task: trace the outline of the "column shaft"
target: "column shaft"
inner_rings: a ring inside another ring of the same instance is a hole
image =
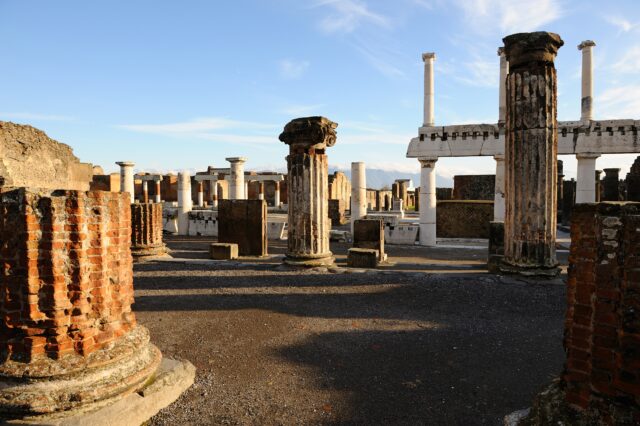
[[[419,159],[421,166],[421,172],[419,200],[420,209],[419,214],[420,229],[419,232],[419,244],[425,246],[436,246],[436,207],[437,203],[436,196],[436,181],[435,164],[438,159]]]
[[[125,161],[121,162],[116,162],[120,167],[120,192],[125,192],[129,193],[130,197],[131,203],[134,203],[135,199],[134,174],[133,169],[134,163],[132,162]]]
[[[494,156],[496,163],[495,184],[494,207],[494,221],[498,221],[500,222],[504,221],[505,215],[505,165],[504,156]]]
[[[191,184],[190,174],[187,172],[178,173],[178,215],[177,219],[178,225],[178,235],[187,235],[189,224],[188,214],[192,209]]]
[[[435,53],[424,53],[422,56],[424,63],[424,100],[423,123],[424,126],[434,126],[434,69]]]
[[[576,203],[592,203],[596,202],[596,184],[595,179],[596,173],[596,159],[600,156],[596,155],[577,155],[577,164],[578,168],[577,170],[576,193]]]
[[[350,208],[351,212],[351,232],[353,233],[354,222],[365,217],[367,213],[366,186],[366,172],[365,163],[361,162],[351,162],[351,178],[352,182],[351,189],[351,204]]]

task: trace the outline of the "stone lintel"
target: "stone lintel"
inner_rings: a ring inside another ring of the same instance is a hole
[[[300,146],[307,148],[323,149],[333,146],[336,142],[336,128],[338,124],[324,117],[318,116],[297,118],[286,124],[282,133],[280,134],[279,139],[293,148],[295,146]]]
[[[135,175],[134,178],[135,179],[143,181],[150,181],[159,182],[163,181],[163,176],[158,174],[149,174],[145,175]]]
[[[503,38],[506,56],[512,70],[522,65],[539,62],[552,64],[559,48],[565,43],[558,34],[540,31],[541,32],[521,33],[513,34]]]

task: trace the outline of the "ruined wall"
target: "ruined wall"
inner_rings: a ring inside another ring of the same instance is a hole
[[[568,308],[566,313],[564,346],[567,357],[562,379],[566,387],[566,401],[580,411],[587,410],[596,414],[603,424],[638,424],[640,420],[640,255],[640,203],[635,203],[577,204],[572,211],[570,262],[568,274],[567,295]],[[623,421],[623,417],[628,415],[628,423]]]
[[[453,188],[449,188],[440,187],[436,188],[436,199],[439,200],[452,200],[453,198]]]
[[[494,200],[495,188],[495,175],[459,175],[454,177],[454,185],[452,199],[457,200]]]
[[[172,174],[168,174],[163,176],[163,180],[161,182],[161,199],[166,202],[177,202],[178,180],[177,176]]]
[[[0,186],[7,188],[30,187],[49,189],[58,189],[89,190],[93,172],[93,168],[91,164],[80,162],[69,146],[51,139],[42,131],[30,126],[0,121]]]
[[[454,200],[452,201],[438,201],[436,208],[436,232],[438,237],[447,238],[489,238],[490,222],[493,221],[493,201],[471,200]]]
[[[347,222],[346,215],[347,206],[343,200],[337,200],[329,199],[328,202],[328,207],[329,217],[331,221],[331,226],[337,226],[345,224]]]
[[[329,199],[336,199],[341,200],[345,202],[347,206],[349,206],[350,202],[351,192],[351,183],[344,173],[340,172],[335,172],[328,177],[329,187]],[[349,209],[350,207],[346,207]]]
[[[640,156],[635,159],[635,160],[631,167],[630,172],[627,174],[625,182],[626,190],[626,199],[629,201],[640,201]]]
[[[97,191],[120,192],[120,173],[113,173],[108,175],[100,174],[94,174],[90,183],[90,191]]]
[[[219,202],[218,219],[218,242],[225,243],[234,243],[238,244],[238,251],[241,256],[267,256],[267,208],[264,200],[222,200]]]
[[[130,250],[131,235],[129,195],[99,191],[87,192],[72,191],[38,192],[22,188],[0,194],[0,231],[2,246],[0,253],[2,272],[0,276],[0,313],[4,319],[0,327],[0,351],[6,359],[28,362],[40,357],[57,359],[70,354],[87,355],[109,344],[136,326],[135,317],[131,310],[133,295],[132,260]]]

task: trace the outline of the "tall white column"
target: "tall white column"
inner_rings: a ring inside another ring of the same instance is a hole
[[[436,246],[436,179],[435,164],[438,158],[420,158],[421,170],[419,202],[420,207],[419,214],[420,229],[419,234],[419,244],[425,246]]]
[[[423,126],[434,126],[434,63],[436,56],[434,52],[422,53],[422,58],[424,62],[424,109]]]
[[[576,203],[592,203],[596,202],[595,178],[596,174],[596,159],[600,156],[597,154],[576,154],[578,168],[577,172],[576,193]]]
[[[366,172],[365,163],[361,162],[351,162],[351,179],[352,183],[351,194],[351,232],[353,233],[355,220],[361,219],[365,217],[367,213],[366,192]]]
[[[244,185],[244,192],[243,199],[249,199],[249,182],[245,180]]]
[[[246,199],[244,175],[244,163],[246,162],[246,158],[240,157],[230,157],[225,160],[230,162],[230,167],[229,198],[230,200]]]
[[[116,164],[120,166],[120,192],[126,192],[130,194],[130,200],[133,205],[135,199],[134,176],[133,168],[135,164],[129,161],[123,161],[121,162],[116,162]]]
[[[581,106],[581,120],[586,121],[593,119],[593,47],[597,44],[590,40],[586,40],[578,45],[578,50],[582,50],[582,83]]]
[[[198,206],[200,207],[204,207],[204,184],[201,180],[199,183],[198,181]]]
[[[189,222],[188,219],[188,214],[192,209],[191,184],[191,178],[189,172],[186,171],[178,174],[178,216],[177,220],[178,224],[178,235],[187,235]]]
[[[506,80],[508,72],[509,67],[503,47],[498,48],[498,55],[500,58],[499,90],[499,113],[498,124],[505,124],[506,114]]]
[[[276,181],[275,183],[274,198],[274,206],[277,208],[281,207],[280,206],[280,182]]]
[[[495,155],[494,158],[496,162],[495,184],[494,207],[494,221],[504,221],[505,215],[505,196],[504,192],[505,184],[505,159],[504,155]]]

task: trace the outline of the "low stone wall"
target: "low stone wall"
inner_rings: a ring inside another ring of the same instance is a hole
[[[493,219],[493,201],[475,200],[453,200],[451,201],[438,201],[436,213],[436,232],[438,237],[445,238],[489,238],[490,223]]]

